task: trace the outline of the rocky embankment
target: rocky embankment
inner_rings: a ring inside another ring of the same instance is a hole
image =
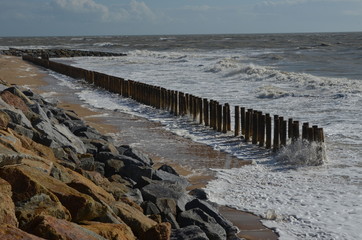
[[[51,58],[72,57],[80,57],[91,56],[96,57],[117,56],[126,56],[126,54],[122,53],[103,52],[97,51],[71,50],[73,49],[25,49],[11,48],[7,50],[0,50],[0,54],[5,55],[13,56],[17,56],[19,57],[28,55],[29,56],[36,57]]]
[[[176,173],[170,166],[164,165],[158,169],[154,169],[152,159],[126,145],[118,145],[109,137],[102,135],[79,118],[74,112],[61,109],[31,91],[8,85],[4,81],[0,86],[0,239],[117,239],[239,239],[235,236],[237,229],[219,214],[215,206],[205,200],[203,195],[191,196],[185,189],[189,182]]]

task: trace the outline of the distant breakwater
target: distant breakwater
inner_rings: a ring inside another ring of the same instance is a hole
[[[102,88],[108,91],[119,94],[124,97],[133,99],[138,102],[158,109],[162,109],[168,111],[176,116],[188,116],[198,123],[208,126],[218,132],[226,133],[232,131],[234,132],[234,136],[240,136],[241,140],[272,150],[276,152],[286,146],[294,143],[301,142],[305,145],[315,144],[316,159],[308,163],[310,165],[318,165],[322,164],[325,156],[323,147],[324,139],[324,130],[316,125],[311,126],[307,122],[302,124],[298,121],[278,115],[271,116],[270,114],[248,108],[238,106],[234,106],[234,129],[231,128],[231,106],[227,103],[222,105],[217,101],[198,97],[191,94],[173,90],[169,90],[161,87],[113,76],[68,65],[52,61],[46,58],[43,59],[25,55],[22,59],[76,79],[83,79],[89,83]]]
[[[104,52],[98,51],[86,51],[82,50],[62,49],[27,49],[11,48],[7,50],[0,50],[0,54],[4,55],[19,56],[17,57],[26,56],[31,56],[36,58],[40,58],[40,57],[44,59],[52,58],[73,57],[98,56],[96,57],[118,56],[127,56],[127,54],[121,53]]]

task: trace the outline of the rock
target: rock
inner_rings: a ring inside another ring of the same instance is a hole
[[[32,101],[21,91],[16,87],[11,87],[6,89],[3,91],[7,91],[22,99],[24,102],[24,103],[28,105],[29,104],[33,104],[33,101]]]
[[[7,128],[9,124],[11,119],[10,119],[9,115],[5,112],[1,110],[0,111],[0,129],[7,129]]]
[[[71,143],[70,147],[71,146],[75,149],[77,153],[82,153],[80,154],[86,153],[86,149],[82,141],[72,133],[71,134],[70,130],[63,125],[55,124],[54,126],[59,133],[60,133],[67,138],[67,140]]]
[[[141,189],[142,195],[145,201],[150,201],[156,204],[158,198],[159,199],[163,198],[170,199],[174,199],[177,205],[178,210],[183,211],[185,211],[185,207],[186,203],[190,201],[190,197],[184,190],[184,189],[176,185],[168,184],[161,182],[157,183],[152,183],[148,185]]]
[[[6,166],[0,169],[0,176],[6,180],[12,185],[14,202],[24,202],[29,201],[31,197],[43,193],[50,196],[53,194],[59,199],[62,205],[68,209],[72,217],[72,221],[78,221],[89,220],[105,215],[105,207],[93,200],[90,196],[83,194],[68,186],[64,183],[35,168],[23,165],[17,165],[15,166]]]
[[[95,160],[99,162],[105,162],[111,159],[115,159],[117,155],[110,152],[100,152],[95,155]]]
[[[124,155],[140,161],[146,165],[147,166],[151,166],[153,165],[153,161],[147,156],[139,151],[135,149],[133,149],[128,146],[121,146],[127,150],[123,151],[122,151]]]
[[[173,174],[177,176],[179,176],[179,174],[175,171],[177,170],[174,170],[171,166],[164,164],[162,166],[158,168],[158,170],[162,170],[171,174]]]
[[[160,180],[169,182],[174,184],[179,185],[184,188],[185,188],[190,185],[188,181],[183,177],[178,176],[168,172],[166,172],[162,170],[159,170],[155,171],[152,177],[152,179],[156,180]]]
[[[23,112],[28,112],[29,110],[28,106],[26,105],[22,99],[17,96],[6,90],[4,90],[4,91],[0,93],[0,97],[8,104],[16,108],[17,109],[21,110]]]
[[[10,122],[8,125],[8,127],[12,129],[19,134],[23,136],[25,136],[31,139],[33,139],[34,135],[34,132],[30,129],[24,127],[20,125]]]
[[[44,193],[40,193],[31,197],[28,201],[21,202],[17,202],[16,210],[16,214],[20,224],[20,228],[24,228],[27,224],[40,215],[47,215],[55,217],[59,219],[64,219],[70,221],[71,219],[71,215],[69,211],[63,206],[55,195],[52,194],[48,195]]]
[[[175,230],[172,230],[171,236],[170,240],[209,240],[209,239],[206,234],[202,231],[200,227],[195,225],[190,225],[192,226],[189,226]]]
[[[136,240],[136,238],[133,233],[131,229],[125,224],[114,224],[95,222],[91,222],[88,221],[80,223],[82,224],[81,226],[109,240]]]
[[[175,199],[167,198],[158,198],[156,201],[156,205],[161,212],[164,213],[170,213],[176,216],[177,212],[176,213],[177,208],[176,207],[176,203]]]
[[[3,109],[1,110],[7,113],[7,114],[10,118],[12,123],[15,124],[20,125],[26,128],[31,129],[32,129],[32,125],[28,118],[25,116],[23,112],[17,109]]]
[[[217,209],[216,209],[208,203],[204,201],[197,199],[195,199],[190,202],[186,204],[186,210],[195,209],[200,209],[216,220],[217,223],[224,228],[228,235],[236,234],[239,230],[235,227],[234,227],[232,223],[219,214]]]
[[[143,213],[146,215],[156,215],[160,214],[160,211],[157,206],[153,203],[149,201],[145,201],[141,204],[142,210],[143,208]]]
[[[116,174],[120,173],[121,168],[124,167],[124,163],[121,161],[116,159],[112,159],[105,162],[105,176],[108,177],[112,176]]]
[[[39,216],[30,223],[26,231],[37,236],[42,237],[46,239],[63,240],[77,240],[81,239],[94,240],[105,240],[105,238],[99,235],[94,232],[80,226],[74,223],[65,220],[59,219],[49,216]]]
[[[150,229],[140,237],[140,240],[169,240],[171,235],[171,224],[169,223],[160,223]]]
[[[96,167],[95,166],[95,162],[93,156],[88,154],[89,155],[83,154],[79,156],[80,164],[79,162],[79,167],[82,169],[90,171],[94,171]]]
[[[195,188],[197,189],[193,189],[188,193],[192,196],[193,196],[198,199],[203,200],[207,200],[208,197],[206,192],[202,189],[201,189]]]
[[[27,240],[46,240],[43,238],[41,238],[23,231],[18,228],[15,227],[10,225],[0,224],[0,239],[3,240],[14,240],[18,239]]]
[[[15,215],[15,206],[12,199],[11,185],[6,181],[4,179],[0,178],[0,226],[3,225],[9,225],[14,227],[18,227],[18,221]]]
[[[198,226],[206,233],[207,237],[211,240],[225,240],[226,238],[226,232],[223,227],[222,227],[217,223],[215,219],[200,209],[198,208],[194,208],[180,213],[177,219],[181,227],[184,227],[192,225],[196,225]]]
[[[166,212],[168,213],[161,213],[162,221],[165,222],[169,222],[171,225],[172,229],[179,229],[180,227],[175,216],[170,212]]]
[[[143,234],[156,225],[157,225],[157,223],[146,216],[142,213],[142,212],[126,203],[120,201],[113,204],[112,203],[112,208],[117,215],[118,216],[131,228],[134,234],[138,237],[142,236]]]

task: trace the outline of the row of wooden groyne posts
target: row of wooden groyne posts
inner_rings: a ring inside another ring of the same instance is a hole
[[[124,97],[133,99],[138,102],[158,109],[162,109],[168,111],[176,116],[190,116],[194,121],[214,129],[216,131],[224,133],[231,131],[231,115],[230,106],[227,102],[223,105],[216,101],[198,97],[193,95],[148,84],[113,76],[68,65],[46,59],[36,58],[29,56],[23,56],[23,60],[28,61],[67,76],[77,79],[83,79],[89,83],[102,88],[111,92],[119,94]],[[263,114],[262,112],[238,106],[234,106],[234,136],[241,136],[244,141],[264,147],[276,151],[289,142],[294,142],[301,138],[311,142],[324,143],[324,137],[323,129],[316,126],[311,126],[307,123],[302,123],[302,130],[300,135],[300,122],[285,118],[277,115]]]

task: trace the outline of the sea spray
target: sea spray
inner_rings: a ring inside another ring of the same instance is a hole
[[[282,147],[274,159],[279,163],[287,165],[300,166],[318,166],[323,164],[327,160],[326,153],[326,147],[324,143],[316,142],[310,142],[303,139],[299,139],[299,140],[292,142],[286,146]]]

